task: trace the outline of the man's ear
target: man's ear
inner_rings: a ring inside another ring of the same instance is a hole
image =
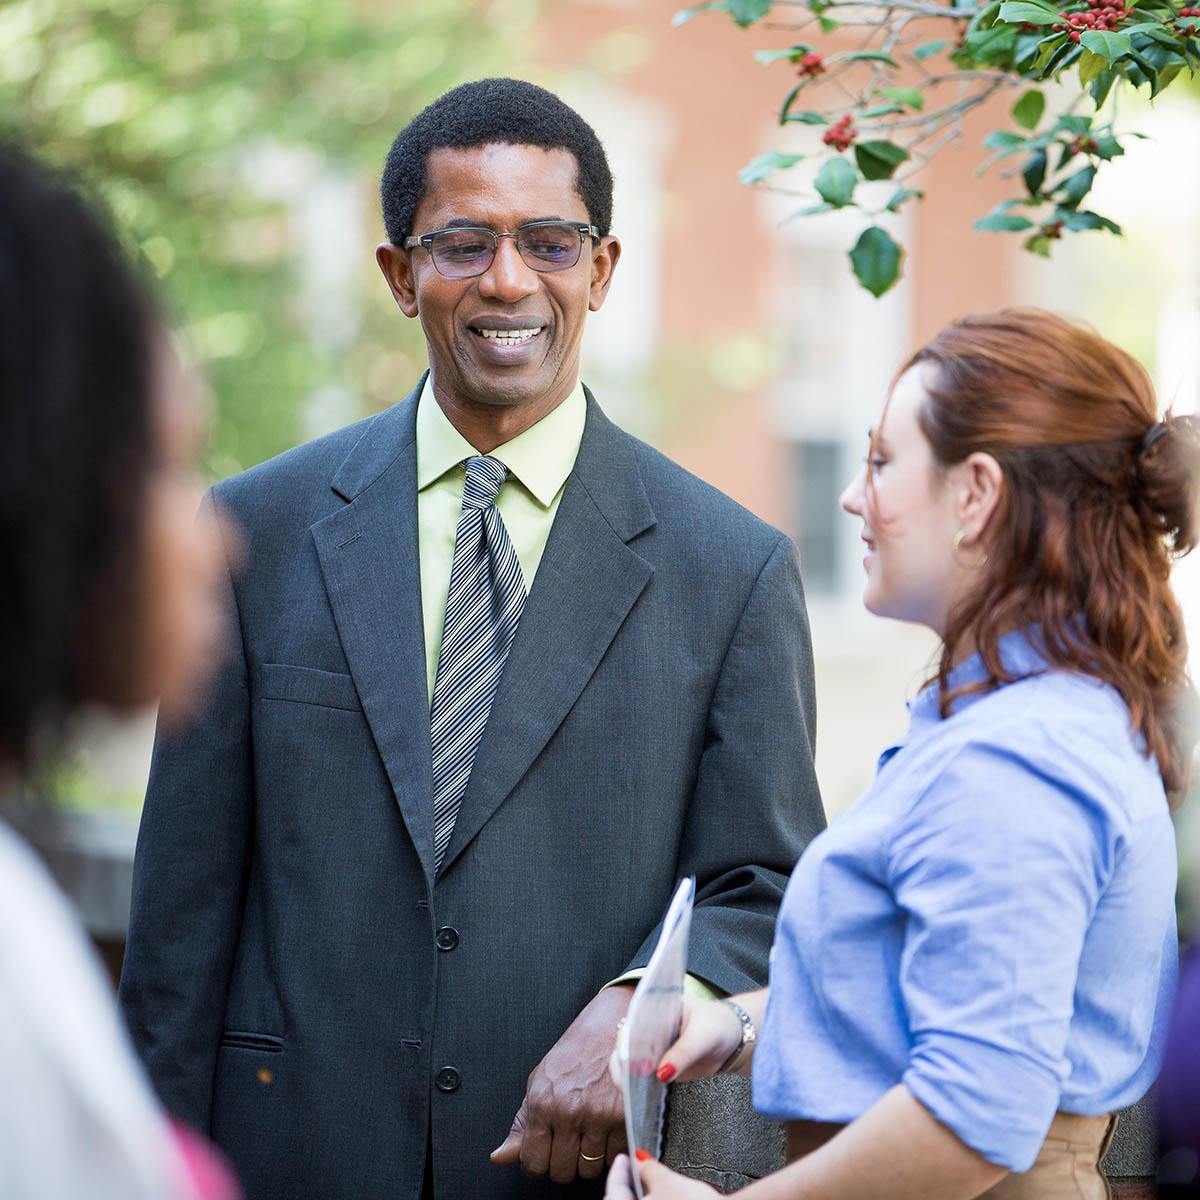
[[[599,245],[592,251],[592,276],[590,290],[589,311],[599,311],[605,300],[621,251],[621,245],[616,237],[608,235],[600,239]]]
[[[412,318],[417,316],[419,311],[411,257],[410,252],[393,244],[389,240],[379,244],[376,249],[376,260],[398,306],[405,316]]]
[[[1004,474],[997,460],[990,454],[977,452],[968,456],[960,466],[961,478],[957,513],[968,543],[973,543],[982,538],[1001,502],[1005,487]]]

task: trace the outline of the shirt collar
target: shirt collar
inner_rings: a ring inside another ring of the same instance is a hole
[[[577,382],[567,399],[534,425],[508,442],[491,450],[490,455],[503,463],[543,508],[549,508],[573,469],[582,439],[586,415],[586,401],[581,383]],[[416,419],[417,489],[423,490],[468,458],[480,453],[459,432],[445,415],[435,397],[430,376],[426,380],[419,402]]]

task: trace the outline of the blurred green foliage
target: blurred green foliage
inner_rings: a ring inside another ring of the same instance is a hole
[[[395,310],[371,255],[382,232],[375,191],[382,160],[396,131],[412,114],[456,82],[495,73],[520,73],[519,51],[537,10],[537,0],[172,0],[0,0],[0,133],[81,177],[105,198],[129,247],[161,282],[170,315],[212,389],[214,421],[207,470],[216,478],[253,464],[323,428],[391,403],[410,389],[425,361],[419,330]],[[340,183],[354,219],[333,249],[351,260],[343,335],[322,338],[321,277],[309,268],[323,248],[314,245],[303,205],[330,180]],[[331,391],[342,400],[323,411],[312,399]]]

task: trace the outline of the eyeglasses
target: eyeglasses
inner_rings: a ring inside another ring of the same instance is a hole
[[[405,238],[404,249],[424,247],[430,254],[436,270],[444,276],[460,279],[486,274],[494,259],[500,238],[513,237],[522,260],[531,268],[540,272],[553,272],[572,268],[579,260],[585,237],[599,238],[597,226],[575,222],[547,220],[526,223],[512,233],[497,233],[486,227],[457,226]]]

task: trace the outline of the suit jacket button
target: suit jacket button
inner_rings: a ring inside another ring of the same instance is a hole
[[[435,939],[438,949],[442,951],[452,951],[459,945],[459,933],[455,928],[447,926],[442,927],[437,930]]]
[[[461,1082],[460,1074],[456,1068],[447,1066],[439,1070],[435,1078],[436,1087],[441,1091],[449,1093],[457,1090]]]

